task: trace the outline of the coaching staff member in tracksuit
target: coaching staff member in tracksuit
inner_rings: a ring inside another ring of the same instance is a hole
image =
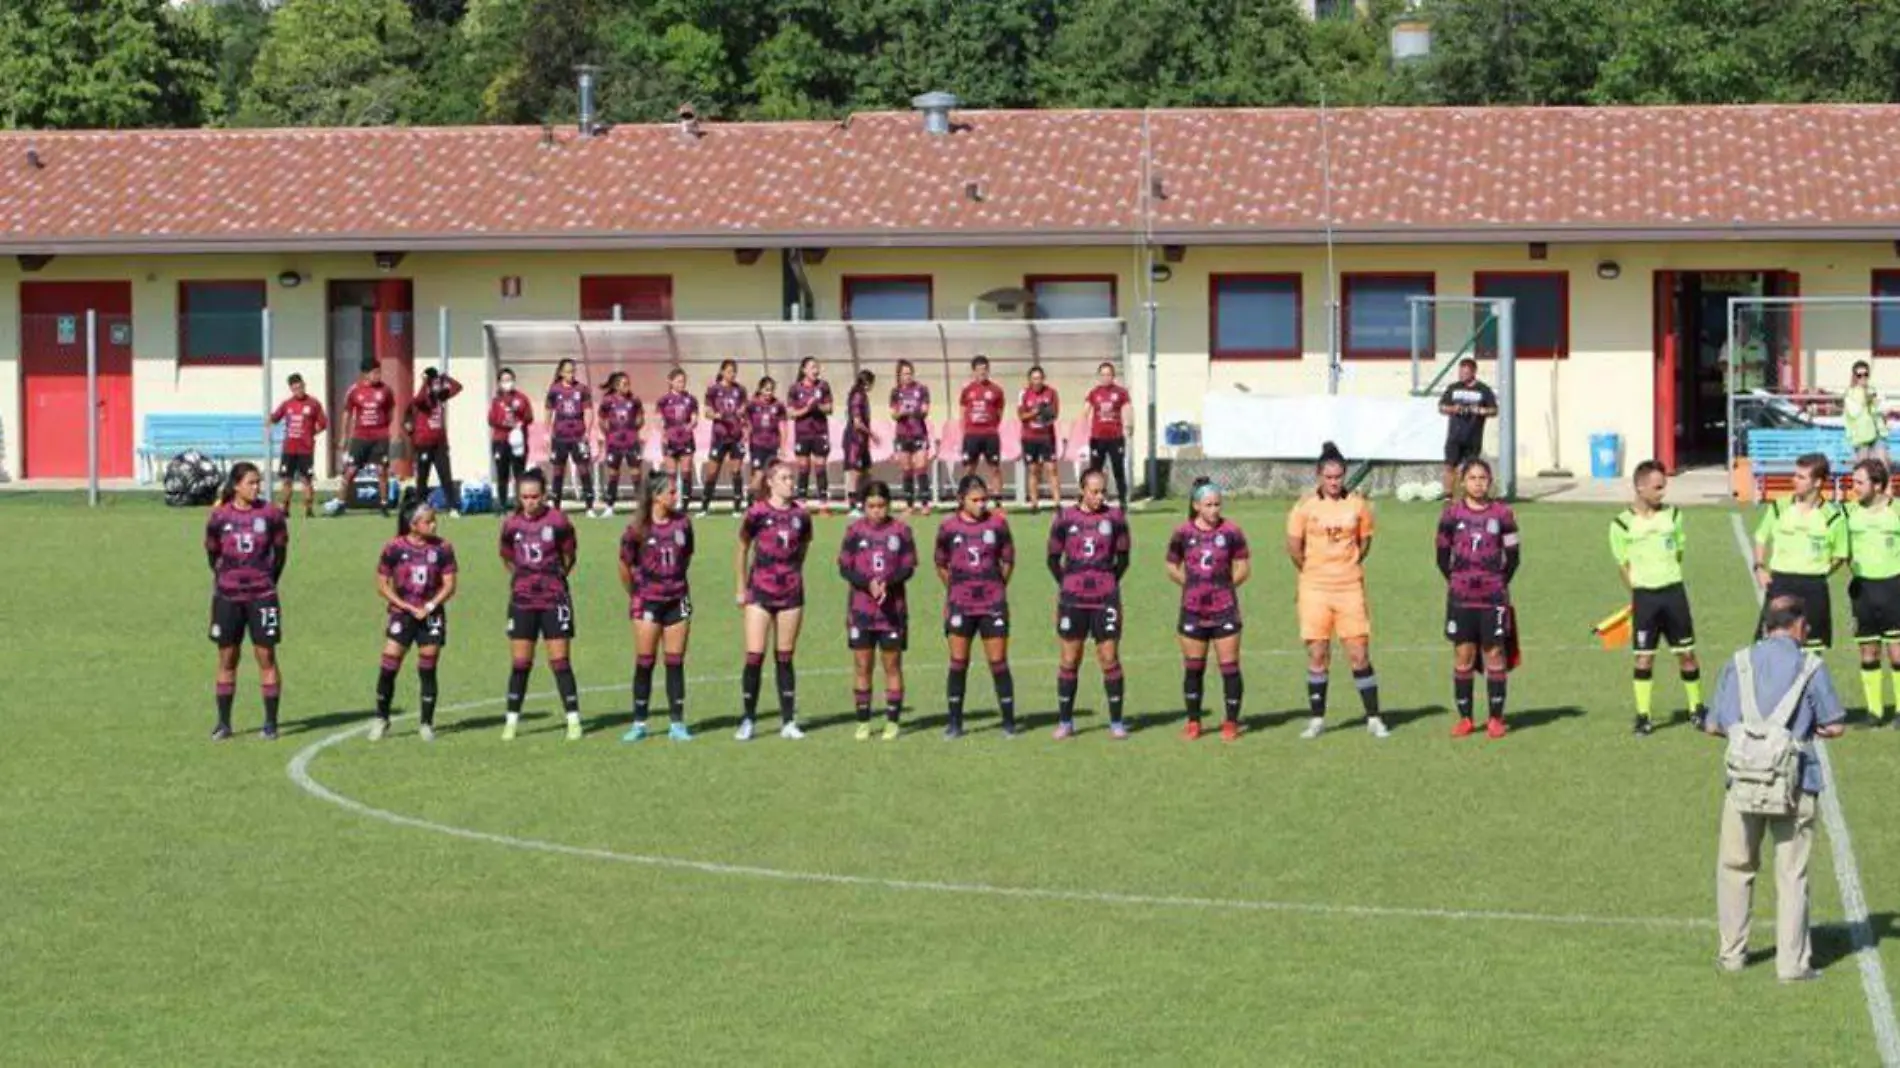
[[[1466,463],[1481,457],[1486,420],[1498,414],[1497,398],[1491,388],[1477,379],[1477,360],[1467,357],[1458,363],[1458,379],[1443,393],[1439,406],[1440,413],[1448,417],[1447,438],[1445,448],[1444,491],[1448,499],[1455,497],[1460,473]]]
[[[1755,713],[1769,718],[1794,687],[1804,687],[1786,727],[1801,746],[1799,796],[1795,811],[1787,816],[1754,815],[1739,811],[1731,796],[1725,797],[1721,819],[1717,879],[1719,943],[1718,964],[1723,971],[1739,972],[1745,965],[1754,879],[1759,868],[1764,833],[1773,840],[1777,886],[1776,962],[1779,979],[1788,983],[1820,978],[1810,961],[1808,861],[1813,840],[1818,795],[1823,788],[1821,768],[1810,746],[1814,738],[1836,738],[1843,732],[1844,710],[1824,665],[1804,672],[1808,655],[1802,651],[1808,629],[1804,605],[1797,596],[1772,597],[1763,611],[1764,637],[1741,655],[1748,657],[1753,680]],[[1706,729],[1711,735],[1725,735],[1743,721],[1743,700],[1735,662],[1721,674]]]

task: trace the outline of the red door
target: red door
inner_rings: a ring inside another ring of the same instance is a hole
[[[663,321],[672,319],[672,281],[670,275],[643,276],[583,276],[580,281],[580,318],[584,320],[613,320],[616,307],[622,321]]]
[[[1655,367],[1654,388],[1654,454],[1669,472],[1676,472],[1678,429],[1681,414],[1677,409],[1680,344],[1677,315],[1679,272],[1663,270],[1654,272],[1653,314]]]
[[[25,478],[73,478],[87,475],[87,418],[97,420],[100,477],[130,478],[134,460],[131,290],[128,282],[25,282],[21,283],[22,467]],[[97,312],[97,408],[87,412],[86,312]]]

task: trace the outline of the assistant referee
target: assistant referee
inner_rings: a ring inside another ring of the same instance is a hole
[[[1635,498],[1631,506],[1612,520],[1608,536],[1612,555],[1631,590],[1634,659],[1633,686],[1636,709],[1633,733],[1648,736],[1652,728],[1653,665],[1658,648],[1666,643],[1678,660],[1692,722],[1699,730],[1705,722],[1693,619],[1683,577],[1685,530],[1680,509],[1663,503],[1668,481],[1662,464],[1649,459],[1636,466],[1633,478]]]

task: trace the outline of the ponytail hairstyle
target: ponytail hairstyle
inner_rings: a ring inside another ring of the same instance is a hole
[[[409,535],[417,518],[426,512],[433,518],[436,509],[427,501],[419,498],[411,501],[407,506],[399,509],[397,520],[397,537],[405,537]]]
[[[759,380],[754,395],[761,394],[769,388],[775,388],[776,384],[775,379],[769,375],[764,375]]]
[[[876,382],[876,374],[867,368],[859,371],[856,377],[856,391],[868,392]]]
[[[651,526],[653,502],[660,493],[673,484],[673,477],[663,472],[647,472],[640,481],[635,508],[628,527],[635,532],[636,538],[643,539]]]
[[[982,489],[987,496],[988,490],[988,484],[982,476],[971,473],[963,476],[958,481],[956,491],[957,509],[961,511],[963,499],[967,496],[972,489]]]
[[[1197,476],[1194,480],[1190,489],[1187,516],[1191,521],[1195,516],[1195,509],[1202,497],[1205,489],[1214,485],[1210,476]],[[1218,492],[1217,486],[1214,492]]]
[[[867,502],[873,499],[882,499],[888,504],[892,501],[891,491],[887,482],[880,480],[873,480],[866,484],[861,493],[861,501]]]
[[[1316,474],[1323,476],[1328,467],[1336,465],[1340,468],[1342,476],[1346,471],[1348,461],[1343,453],[1333,441],[1325,441],[1323,445],[1316,466]],[[1346,495],[1342,490],[1342,498]]]
[[[561,379],[564,371],[574,371],[578,381],[577,364],[572,358],[563,358],[557,364],[555,372],[555,377],[557,381]]]
[[[806,357],[799,362],[798,369],[799,378],[804,378],[808,367],[816,367],[818,363],[815,357]]]
[[[518,477],[516,481],[516,487],[515,514],[525,515],[519,491],[528,484],[534,484],[545,496],[547,489],[547,483],[546,476],[540,467],[532,467]]]
[[[257,475],[262,478],[259,466],[249,461],[240,461],[231,467],[224,482],[219,491],[218,500],[219,505],[229,505],[235,498],[237,487],[247,475]]]
[[[620,384],[628,377],[626,373],[621,371],[615,371],[610,374],[603,388],[604,393],[608,396],[614,396],[618,395]]]
[[[734,378],[736,379],[738,368],[737,362],[729,358],[721,361],[718,368],[717,377],[723,380],[728,371],[732,372]]]

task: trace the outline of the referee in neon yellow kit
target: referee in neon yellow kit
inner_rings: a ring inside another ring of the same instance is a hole
[[[1809,628],[1805,647],[1811,649],[1832,647],[1831,608],[1828,576],[1849,558],[1846,514],[1838,505],[1823,499],[1820,492],[1830,477],[1829,461],[1823,454],[1811,453],[1797,457],[1793,479],[1793,497],[1769,503],[1756,529],[1754,554],[1756,579],[1765,589],[1764,605],[1785,594],[1801,598]]]
[[[1684,526],[1680,510],[1663,502],[1669,480],[1661,463],[1649,459],[1636,467],[1633,478],[1634,504],[1612,520],[1609,531],[1610,551],[1631,591],[1631,623],[1634,654],[1633,683],[1636,711],[1632,733],[1646,737],[1652,730],[1653,663],[1658,649],[1665,641],[1678,660],[1692,722],[1700,730],[1708,713],[1702,702],[1699,664],[1695,654],[1694,623],[1683,578]]]

